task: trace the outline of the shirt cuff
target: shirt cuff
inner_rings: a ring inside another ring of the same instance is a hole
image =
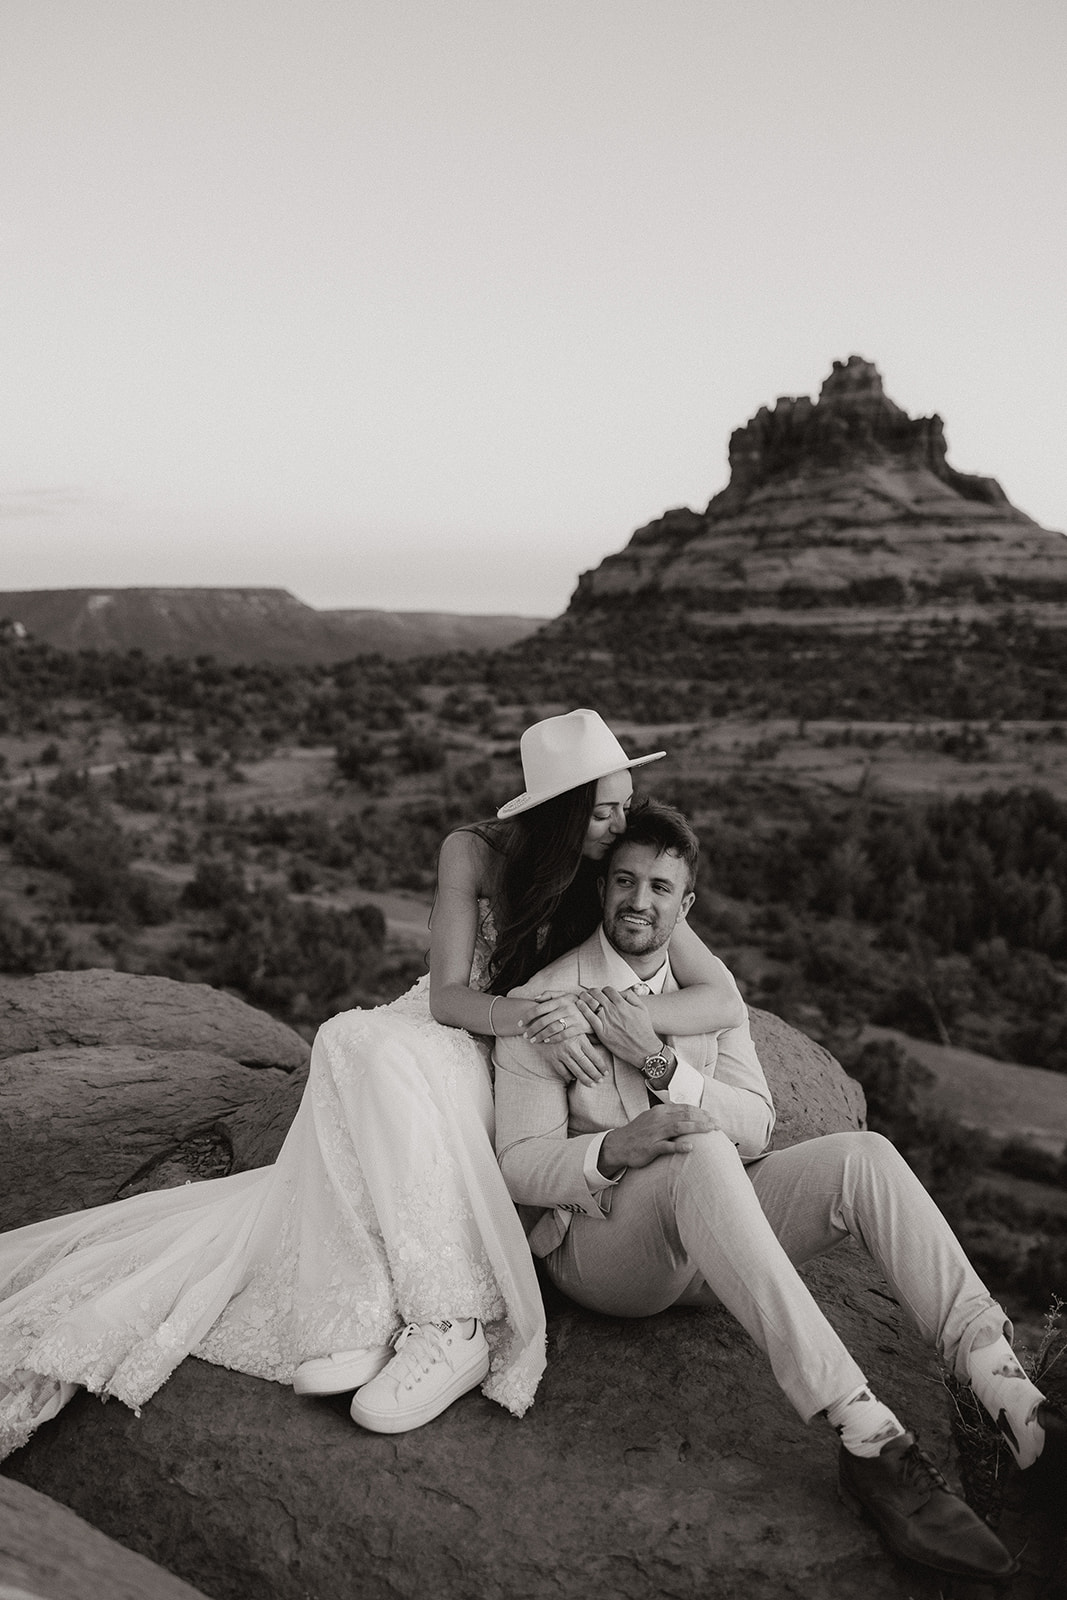
[[[678,1056],[674,1072],[667,1088],[663,1090],[652,1089],[652,1094],[663,1103],[685,1104],[700,1107],[706,1080],[699,1070]]]
[[[591,1139],[586,1149],[583,1166],[583,1172],[590,1194],[595,1195],[603,1190],[616,1184],[622,1176],[622,1172],[611,1178],[606,1177],[600,1170],[598,1164],[599,1156],[603,1142],[609,1130],[604,1130]]]

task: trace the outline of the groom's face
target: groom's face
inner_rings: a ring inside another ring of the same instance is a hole
[[[670,852],[658,853],[652,845],[633,843],[623,840],[615,849],[602,887],[604,932],[610,944],[623,956],[635,955],[644,956],[659,950],[667,944],[677,923],[685,917],[695,898],[687,889],[687,870],[684,860]]]

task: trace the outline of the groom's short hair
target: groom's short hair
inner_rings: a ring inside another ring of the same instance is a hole
[[[650,798],[644,798],[635,802],[629,810],[626,831],[617,837],[604,865],[606,870],[619,847],[630,844],[651,846],[658,854],[669,853],[680,858],[685,865],[687,875],[686,892],[693,892],[696,883],[700,846],[697,836],[685,817],[678,809]]]

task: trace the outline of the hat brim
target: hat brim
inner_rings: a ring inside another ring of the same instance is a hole
[[[569,783],[541,792],[524,792],[498,809],[497,819],[504,820],[529,810],[574,788],[581,787],[583,783],[597,781],[615,771],[632,769],[663,758],[667,752],[661,751],[629,760],[583,779],[576,783]]]

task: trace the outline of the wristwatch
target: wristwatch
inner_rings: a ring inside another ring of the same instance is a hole
[[[672,1065],[672,1058],[664,1052],[670,1047],[663,1047],[646,1057],[642,1064],[641,1069],[643,1073],[650,1082],[655,1083],[661,1080],[670,1072]]]

